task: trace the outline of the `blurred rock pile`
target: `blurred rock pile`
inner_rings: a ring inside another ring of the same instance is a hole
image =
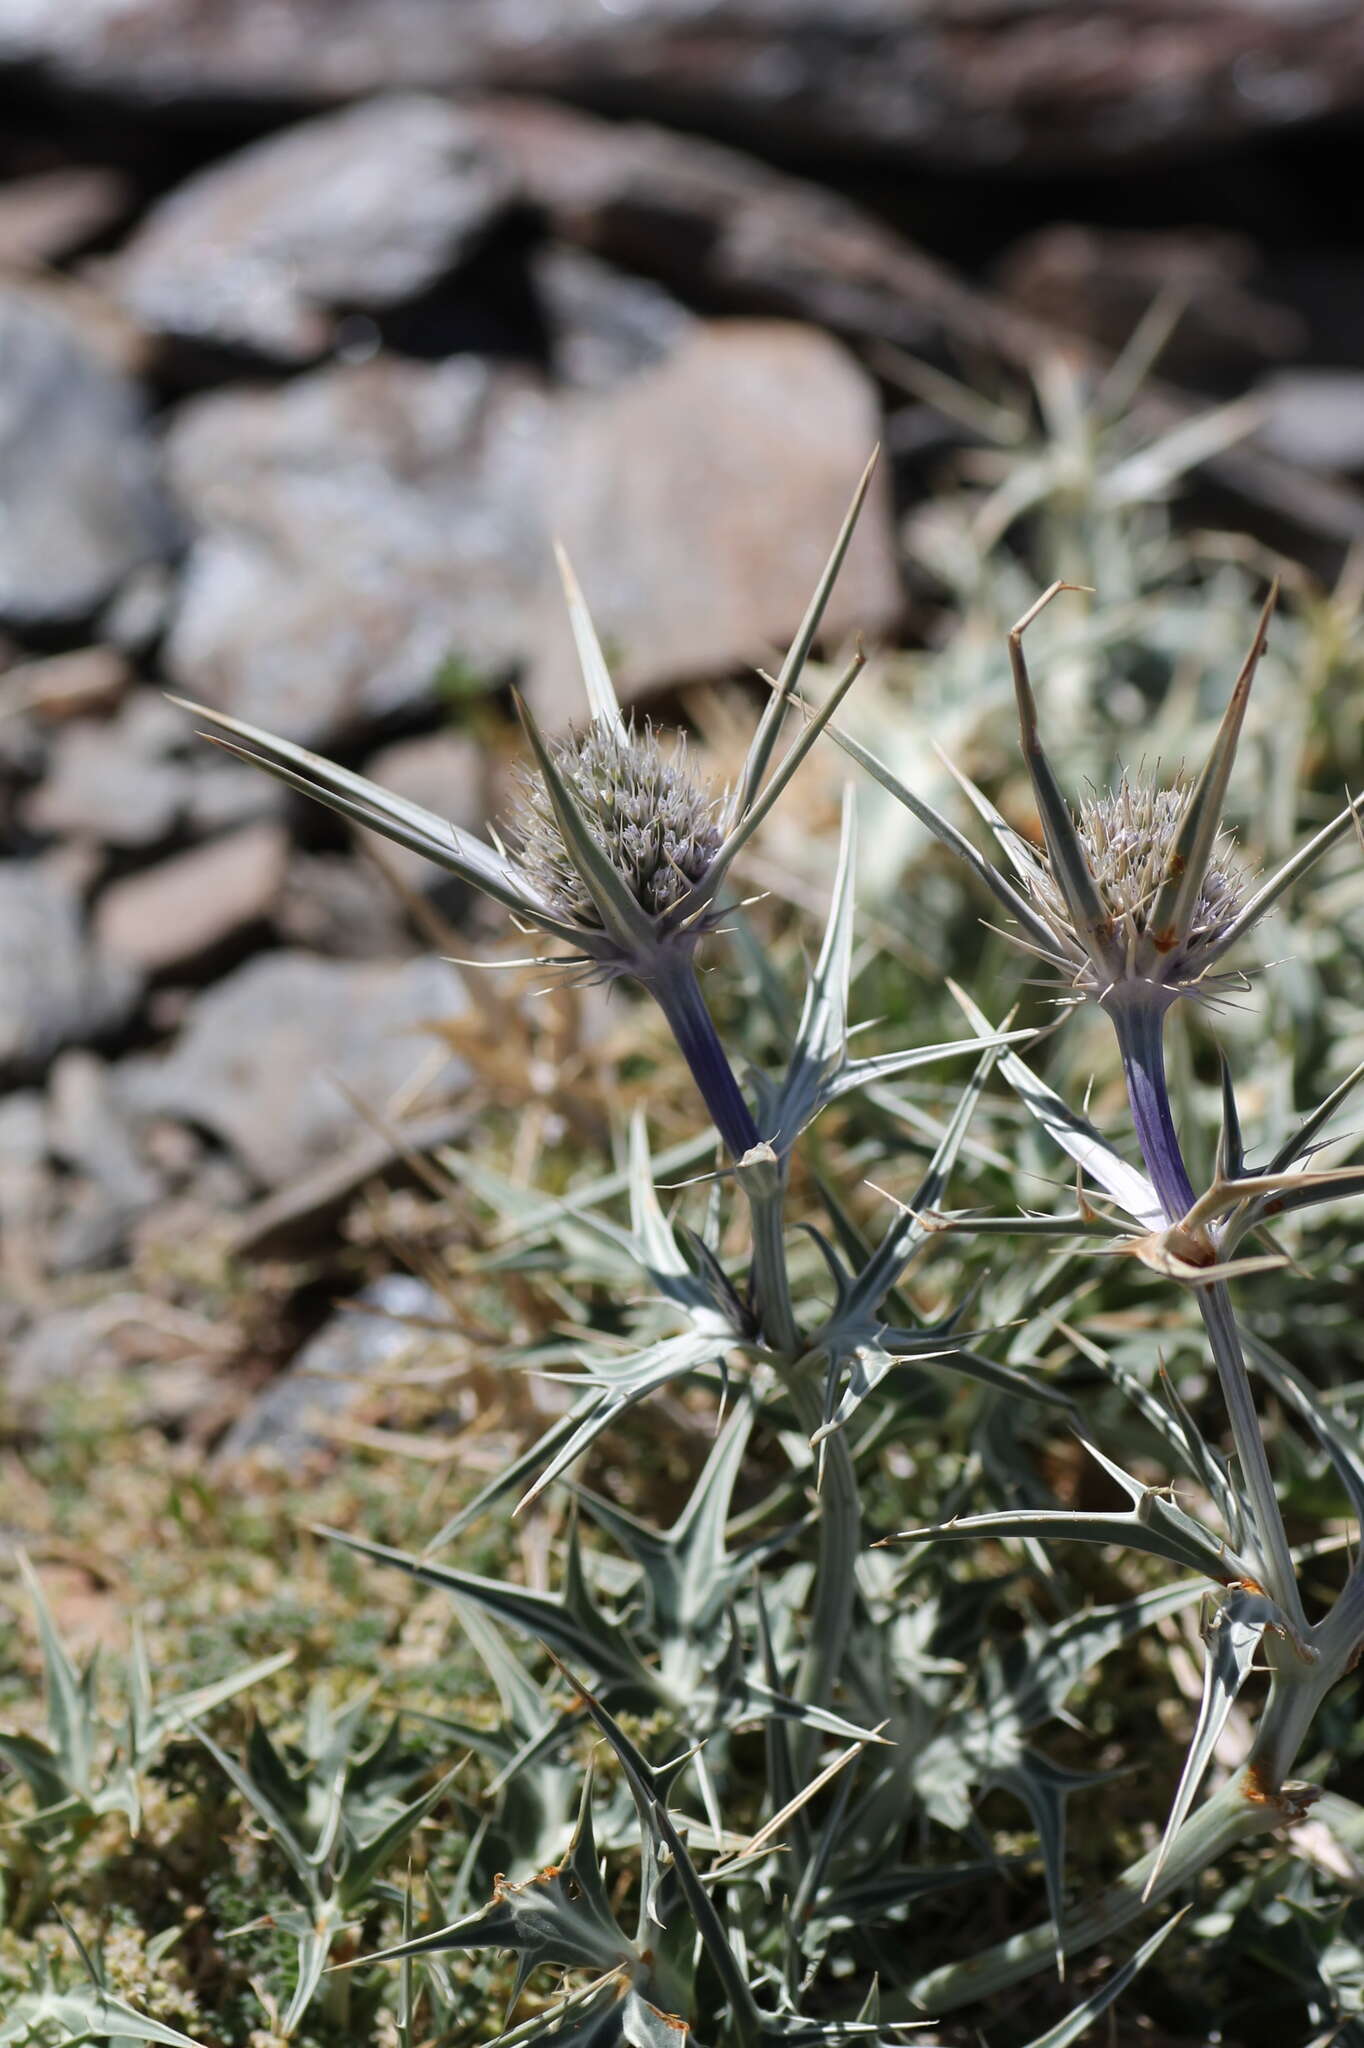
[[[892,507],[924,491],[944,431],[904,401],[884,351],[904,349],[966,377],[1065,345],[1102,363],[1173,274],[1190,305],[1169,367],[1193,392],[1263,387],[1268,418],[1259,442],[1223,459],[1218,481],[1327,559],[1364,534],[1364,507],[1341,470],[1364,467],[1364,385],[1349,365],[1364,328],[1364,295],[1297,253],[1258,251],[1234,220],[1213,234],[1054,225],[1055,187],[1021,200],[1016,172],[1150,177],[1355,114],[1364,101],[1364,21],[1354,6],[1205,0],[1114,10],[1073,4],[904,7],[881,0],[155,0],[0,0],[0,848],[0,1332],[29,1378],[79,1371],[82,1341],[51,1315],[70,1277],[106,1271],[210,1215],[287,1215],[287,1190],[376,1162],[350,1097],[447,1129],[465,1069],[425,1028],[469,1001],[401,895],[441,880],[396,858],[398,889],[277,787],[204,744],[163,691],[194,696],[331,752],[477,831],[497,805],[504,685],[518,680],[543,719],[562,725],[578,702],[549,543],[564,538],[632,702],[745,672],[794,628],[867,449],[889,429],[892,452],[831,610],[829,636],[893,637],[906,618]],[[1174,419],[1198,400],[1170,386],[1146,401]],[[982,229],[995,191],[1007,228]]]

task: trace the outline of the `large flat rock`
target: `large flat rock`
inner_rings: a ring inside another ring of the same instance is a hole
[[[361,1119],[348,1094],[381,1114],[429,1060],[435,1042],[426,1029],[464,1008],[464,988],[453,967],[431,958],[380,964],[327,961],[297,951],[262,953],[197,998],[186,1026],[169,1053],[124,1060],[118,1073],[130,1109],[173,1117],[215,1133],[265,1187],[277,1186],[319,1165],[353,1135]],[[447,1094],[463,1077],[459,1062],[450,1057],[430,1084]]]
[[[108,365],[75,322],[63,316],[50,294],[0,283],[0,507],[0,618],[25,626],[59,625],[87,619],[133,567],[166,552],[173,538],[168,508],[159,487],[156,456],[135,385]]]
[[[79,892],[58,868],[38,861],[0,861],[0,1079],[8,1080],[40,1073],[61,1046],[93,1042],[126,1021],[139,990],[140,977],[130,964],[115,961],[100,953],[90,939]]]
[[[550,544],[544,521],[546,444],[552,400],[532,377],[470,356],[434,365],[388,358],[316,371],[276,390],[234,389],[182,407],[168,438],[168,462],[175,489],[195,534],[166,651],[170,670],[186,693],[295,739],[322,746],[428,696],[449,668],[500,675],[526,652],[526,610],[539,583]]]
[[[565,414],[551,470],[550,525],[566,544],[625,701],[642,699],[666,686],[718,677],[771,661],[797,629],[880,429],[877,393],[853,358],[828,336],[792,322],[697,323],[666,360],[608,392],[579,399]],[[902,603],[885,475],[875,482],[826,612],[823,638],[828,646],[857,630],[876,637],[895,625]],[[561,596],[546,588],[528,692],[537,712],[555,726],[582,715],[581,688]]]
[[[0,58],[41,67],[61,84],[127,95],[151,112],[203,105],[296,106],[402,86],[440,89],[502,86],[555,93],[594,105],[762,138],[767,145],[973,166],[1045,169],[1204,157],[1214,146],[1351,112],[1364,101],[1364,14],[1340,0],[1130,0],[1104,7],[1059,0],[997,0],[986,8],[944,0],[686,0],[426,0],[38,0],[0,0]]]
[[[394,94],[316,118],[249,146],[186,181],[153,207],[117,261],[116,288],[130,314],[152,331],[253,351],[287,363],[321,355],[334,338],[338,310],[378,311],[399,305],[427,291],[455,270],[510,200],[514,182],[489,141],[458,108],[427,94]]]

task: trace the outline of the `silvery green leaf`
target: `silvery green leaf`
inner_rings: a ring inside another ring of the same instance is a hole
[[[193,1733],[255,1813],[290,1865],[308,1897],[320,1906],[321,1902],[317,1869],[305,1846],[288,1820],[277,1782],[268,1786],[260,1782],[261,1770],[248,1771],[223,1749],[201,1728],[196,1727]],[[258,1762],[261,1753],[254,1744],[253,1762]]]
[[[149,1757],[169,1734],[204,1715],[249,1688],[289,1666],[297,1653],[291,1649],[279,1652],[210,1684],[188,1689],[154,1705],[147,1696],[146,1711],[139,1716],[138,1739],[138,1758]],[[134,1656],[140,1658],[145,1672],[145,1650],[135,1647]],[[135,1642],[140,1645],[140,1631]]]
[[[1356,1521],[1364,1526],[1364,1458],[1358,1449],[1356,1432],[1340,1426],[1339,1419],[1330,1413],[1311,1384],[1284,1356],[1248,1328],[1242,1330],[1243,1343],[1252,1360],[1279,1397],[1303,1418],[1330,1459],[1353,1510]]]
[[[1218,1544],[1201,1526],[1160,1493],[1128,1475],[1082,1438],[1084,1447],[1135,1504],[1129,1510],[1092,1512],[1043,1509],[1006,1510],[955,1518],[943,1524],[899,1532],[895,1541],[927,1541],[941,1538],[1014,1537],[1110,1544],[1159,1556],[1184,1569],[1198,1570],[1220,1587],[1255,1577],[1250,1567],[1227,1546]]]
[[[597,1395],[590,1395],[578,1401],[547,1428],[543,1435],[500,1470],[440,1528],[422,1553],[428,1557],[449,1546],[492,1506],[510,1492],[518,1492],[527,1480],[548,1462],[597,1407]]]
[[[875,1321],[878,1310],[900,1280],[907,1263],[928,1235],[922,1216],[937,1206],[954,1168],[972,1116],[1000,1052],[993,1043],[984,1052],[957,1103],[910,1203],[903,1207],[849,1288],[847,1301],[840,1307],[839,1328],[832,1327],[825,1333],[828,1349],[839,1350],[844,1344],[843,1330],[857,1332],[859,1323]]]
[[[316,1532],[375,1562],[396,1567],[423,1583],[466,1599],[522,1634],[541,1641],[631,1692],[658,1699],[661,1687],[655,1675],[641,1662],[624,1631],[599,1612],[575,1606],[565,1596],[485,1578],[415,1556],[337,1530],[321,1527]]]
[[[740,810],[700,888],[708,900],[714,896],[735,858],[775,805],[865,666],[865,655],[859,647],[821,705],[812,713],[762,790],[746,809]]]
[[[1222,1103],[1222,1122],[1218,1146],[1216,1171],[1219,1179],[1233,1180],[1241,1176],[1245,1165],[1243,1140],[1231,1069],[1222,1047],[1217,1047]]]
[[[1104,956],[1111,915],[1097,886],[1069,804],[1062,793],[1040,741],[1036,708],[1022,647],[1023,634],[1044,607],[1069,586],[1056,581],[1034,603],[1009,632],[1008,645],[1020,726],[1021,748],[1036,798],[1053,878],[1065,901],[1076,930],[1096,958]]]
[[[1073,1771],[1059,1765],[1039,1751],[1026,1748],[1017,1762],[993,1773],[990,1783],[1012,1792],[1026,1807],[1037,1832],[1053,1926],[1058,1977],[1065,1977],[1064,1915],[1065,1903],[1064,1881],[1066,1802],[1074,1792],[1105,1782],[1111,1774]]]
[[[1018,1055],[1006,1050],[999,1055],[999,1069],[1028,1109],[1051,1137],[1127,1215],[1149,1232],[1164,1230],[1166,1221],[1163,1209],[1148,1176],[1125,1161],[1088,1120],[1069,1108],[1059,1096],[1040,1080]],[[995,1035],[986,1017],[968,996],[954,988],[956,998],[982,1039]]]
[[[853,924],[856,847],[856,817],[853,793],[849,786],[843,793],[841,834],[828,917],[819,956],[808,984],[802,1010],[783,1080],[763,1107],[763,1125],[778,1152],[787,1149],[830,1098],[829,1080],[846,1061]]]
[[[203,2048],[203,2044],[165,2024],[137,2012],[132,2006],[99,1986],[94,1985],[66,1993],[50,1987],[20,1998],[8,2014],[0,2016],[0,2043],[15,2044],[19,2048],[40,2038],[39,2030],[58,2025],[66,2030],[66,2043],[73,2044],[93,2039],[161,2044],[161,2048]]]
[[[1210,962],[1228,951],[1266,915],[1283,895],[1316,864],[1329,849],[1352,831],[1358,831],[1364,814],[1364,798],[1356,799],[1284,862],[1276,872],[1208,942],[1204,957]]]
[[[92,1656],[82,1672],[77,1670],[63,1643],[37,1577],[24,1551],[17,1552],[18,1566],[34,1610],[43,1657],[47,1721],[65,1790],[87,1799],[93,1791],[93,1761],[99,1726],[97,1711],[97,1657]]]
[[[700,1331],[667,1338],[623,1358],[599,1354],[586,1359],[586,1377],[598,1392],[598,1399],[574,1432],[558,1448],[517,1507],[527,1506],[586,1451],[595,1440],[637,1402],[672,1381],[703,1368],[721,1366],[736,1340],[726,1332]],[[578,1377],[569,1383],[579,1385]]]
[[[848,511],[802,621],[788,651],[749,748],[740,785],[737,815],[743,817],[756,803],[785,712],[794,695],[864,503],[878,460],[880,450],[874,450],[859,480]]]
[[[730,2023],[738,2048],[751,2048],[761,2035],[762,2019],[718,1911],[668,1811],[664,1776],[650,1767],[638,1749],[601,1704],[565,1671],[588,1713],[614,1751],[636,1803],[647,1842],[653,1843],[656,1857],[666,1856],[711,1966],[728,2001]]]
[[[1049,926],[1039,917],[1019,891],[936,809],[915,795],[880,758],[840,726],[830,724],[830,735],[839,746],[913,815],[984,884],[1036,948],[1050,954],[1055,948],[1055,938]]]
[[[1158,1373],[1158,1393],[1150,1389],[1143,1380],[1080,1331],[1058,1319],[1054,1325],[1127,1398],[1170,1451],[1177,1467],[1182,1467],[1212,1498],[1233,1543],[1241,1545],[1245,1535],[1242,1505],[1220,1455],[1204,1440],[1162,1363]]]
[[[1028,2048],[1070,2048],[1116,2000],[1145,1966],[1184,1917],[1186,1907],[1165,1922],[1133,1956],[1059,2022],[1028,2044]]]
[[[1147,922],[1157,946],[1167,950],[1183,944],[1188,936],[1222,820],[1226,792],[1255,673],[1266,646],[1269,623],[1279,595],[1276,581],[1267,599],[1204,768],[1190,792],[1170,849]]]
[[[737,1586],[752,1573],[753,1552],[730,1553],[725,1537],[734,1489],[755,1418],[754,1404],[745,1396],[719,1433],[679,1518],[667,1531],[656,1530],[607,1500],[581,1489],[580,1496],[592,1517],[642,1568],[651,1628],[665,1641],[679,1635],[710,1644]]]
[[[550,935],[575,944],[580,935],[535,897],[509,861],[502,855],[447,820],[318,755],[214,709],[172,696],[170,701],[217,729],[207,736],[232,753],[369,830],[374,830],[445,868]]]
[[[597,634],[567,553],[561,543],[555,542],[554,552],[569,614],[575,645],[593,720],[620,736],[624,736],[626,727]]]
[[[1339,1107],[1346,1101],[1364,1075],[1364,1062],[1354,1068],[1336,1088],[1332,1090],[1275,1152],[1263,1170],[1270,1175],[1286,1172],[1297,1161],[1308,1156],[1316,1139]]]
[[[592,1822],[592,1771],[584,1777],[576,1825],[565,1856],[558,1863],[514,1883],[500,1878],[488,1904],[447,1926],[408,1938],[365,1959],[370,1962],[386,1962],[428,1953],[489,1948],[509,1951],[518,1958],[517,1992],[535,1969],[547,1965],[590,1970],[597,1975],[636,1968],[643,1958],[616,1922],[602,1876]]]
[[[1222,1602],[1205,1632],[1206,1651],[1202,1697],[1198,1717],[1162,1840],[1148,1879],[1144,1896],[1149,1896],[1157,1882],[1177,1834],[1189,1812],[1235,1701],[1244,1685],[1266,1627],[1280,1625],[1282,1618],[1275,1604],[1263,1596],[1239,1589]]]
[[[372,1884],[397,1852],[447,1794],[457,1774],[458,1766],[444,1775],[426,1792],[406,1805],[375,1833],[349,1847],[337,1886],[338,1903],[343,1913],[359,1915],[368,1901]]]

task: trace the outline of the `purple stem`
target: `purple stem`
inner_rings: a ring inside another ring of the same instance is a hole
[[[703,998],[692,960],[680,954],[661,963],[644,984],[661,1008],[730,1157],[737,1161],[761,1142],[761,1135],[745,1100]]]
[[[1164,1064],[1163,1033],[1166,1005],[1144,1000],[1109,1010],[1117,1035],[1135,1128],[1142,1156],[1158,1197],[1170,1223],[1180,1220],[1193,1205],[1195,1198],[1172,1117]]]

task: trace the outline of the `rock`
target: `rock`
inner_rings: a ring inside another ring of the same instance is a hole
[[[106,167],[68,166],[12,180],[0,190],[0,266],[40,266],[58,261],[116,224],[129,206],[131,194],[126,179]]]
[[[408,302],[451,274],[511,198],[512,180],[488,142],[457,107],[428,95],[387,96],[315,119],[250,146],[189,179],[153,208],[117,262],[119,297],[136,318],[153,331],[250,350],[284,362],[308,361],[333,345],[336,309],[377,311]]]
[[[105,1063],[86,1051],[72,1049],[59,1056],[52,1066],[48,1094],[48,1141],[52,1153],[67,1169],[60,1209],[47,1236],[44,1261],[48,1272],[59,1274],[107,1265],[123,1253],[136,1220],[154,1206],[164,1191],[163,1181],[142,1156],[133,1120],[125,1114]]]
[[[660,281],[688,300],[715,309],[790,315],[829,327],[843,336],[890,341],[917,352],[936,353],[946,346],[982,348],[992,359],[1002,345],[999,310],[876,216],[818,184],[786,175],[732,149],[640,122],[615,123],[545,102],[507,99],[484,102],[470,111],[493,145],[513,166],[526,199],[547,218],[556,236],[620,267]],[[1036,329],[1019,339],[1019,352],[1036,354]]]
[[[538,251],[532,261],[533,282],[550,332],[556,374],[566,383],[587,390],[606,389],[628,376],[665,358],[694,323],[692,315],[659,284],[612,267],[581,249],[551,242]]]
[[[391,744],[379,750],[365,763],[365,774],[388,790],[427,809],[464,830],[479,835],[487,821],[488,764],[482,748],[468,736],[449,730]],[[453,878],[435,864],[379,835],[365,834],[389,869],[414,888],[432,893]]]
[[[169,751],[184,739],[184,728],[171,708],[149,693],[137,693],[113,719],[74,719],[55,737],[47,777],[22,803],[22,817],[31,831],[130,849],[155,845],[170,835],[187,799],[189,772]]]
[[[273,1461],[297,1459],[329,1446],[326,1425],[356,1407],[386,1371],[417,1349],[426,1357],[435,1349],[450,1349],[454,1339],[443,1340],[424,1325],[449,1321],[447,1304],[435,1290],[414,1276],[393,1273],[365,1288],[354,1303],[331,1316],[230,1429],[214,1456],[218,1469],[244,1456],[265,1451]]]
[[[5,0],[0,9],[0,57],[42,69],[57,85],[131,97],[149,115],[207,106],[315,103],[401,85],[472,90],[500,83],[744,136],[760,133],[772,151],[877,155],[894,161],[1039,170],[1202,158],[1212,147],[1349,113],[1364,103],[1364,20],[1340,0],[1129,0],[1121,7],[1077,7],[1072,0],[998,0],[987,9],[944,0],[630,0],[570,5],[554,0],[461,0],[456,18],[448,0],[144,0],[133,6],[98,0]]]
[[[118,706],[132,678],[126,658],[115,648],[96,644],[68,653],[19,664],[9,669],[0,680],[0,708],[5,716],[22,710],[45,723],[60,723],[76,716],[110,712]]]
[[[362,724],[428,698],[447,664],[500,674],[525,654],[528,609],[549,550],[543,515],[545,447],[552,401],[527,374],[464,356],[435,366],[386,358],[312,373],[277,391],[214,393],[181,409],[167,450],[174,483],[197,532],[166,650],[170,670],[189,694],[294,739],[325,746]]]
[[[614,650],[613,673],[624,702],[637,700],[663,687],[726,675],[772,659],[798,627],[881,425],[875,387],[839,344],[810,328],[775,322],[700,323],[667,361],[605,395],[582,400],[568,413],[554,454],[551,527],[563,537],[603,642]],[[860,629],[873,637],[894,627],[902,606],[885,472],[876,480],[824,618],[825,644]],[[582,692],[562,599],[546,592],[529,694],[538,714],[559,727],[582,712]]]
[[[385,965],[323,961],[297,951],[261,954],[197,997],[184,1032],[168,1054],[123,1060],[120,1071],[131,1104],[144,1113],[175,1116],[212,1132],[235,1151],[260,1184],[273,1187],[314,1167],[354,1134],[361,1119],[344,1089],[383,1116],[392,1098],[429,1067],[434,1042],[425,1029],[464,1009],[463,986],[453,968],[431,957]],[[465,1078],[462,1064],[450,1057],[426,1086],[446,1094]]]
[[[135,691],[112,719],[73,718],[54,738],[46,777],[20,806],[25,825],[36,833],[129,850],[158,846],[183,824],[204,831],[279,814],[286,800],[282,787],[199,741],[186,714],[150,691]]]
[[[230,942],[269,922],[283,886],[290,851],[289,835],[278,825],[264,822],[242,828],[111,883],[96,905],[93,922],[96,939],[111,957],[126,960],[146,976],[188,969]]]
[[[79,891],[55,867],[43,862],[0,862],[0,1077],[21,1077],[39,1073],[62,1045],[94,1042],[121,1024],[131,1013],[139,979],[128,965],[107,959],[88,940]]]
[[[413,933],[399,894],[378,867],[344,853],[296,853],[290,864],[275,921],[279,936],[285,943],[333,958],[352,960],[391,960],[414,951]],[[381,858],[399,850],[384,840]]]
[[[1274,455],[1312,469],[1364,471],[1364,374],[1357,370],[1301,368],[1270,375],[1256,387],[1256,395],[1263,403],[1266,415],[1257,431],[1257,441]]]
[[[1158,296],[1171,293],[1180,307],[1178,322],[1160,354],[1160,373],[1180,381],[1231,386],[1304,345],[1306,331],[1298,314],[1259,295],[1254,288],[1256,252],[1248,238],[1201,229],[1155,232],[1058,224],[1029,235],[1011,246],[992,268],[1002,296],[1032,318],[1086,337],[1114,354],[1121,350]]]
[[[11,510],[0,526],[0,617],[28,626],[74,623],[88,617],[132,567],[167,550],[172,524],[158,486],[156,460],[134,387],[102,364],[73,325],[31,293],[0,285],[0,502]]]

